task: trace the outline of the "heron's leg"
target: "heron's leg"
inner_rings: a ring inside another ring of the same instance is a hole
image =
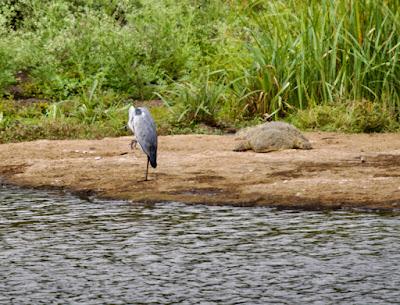
[[[145,181],[148,181],[148,175],[149,161],[149,156],[147,159],[147,165],[146,170]]]
[[[136,148],[137,140],[133,139],[130,144],[131,150],[135,149]]]

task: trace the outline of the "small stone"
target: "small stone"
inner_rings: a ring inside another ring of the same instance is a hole
[[[93,159],[98,160],[102,159],[102,157],[98,156]]]

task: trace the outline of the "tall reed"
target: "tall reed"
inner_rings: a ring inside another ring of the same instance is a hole
[[[291,0],[287,1],[255,1],[248,9],[252,17],[252,33],[255,43],[249,46],[255,62],[251,73],[252,84],[247,90],[254,93],[249,96],[257,104],[256,111],[260,113],[279,114],[291,108],[303,109],[319,105],[357,100],[365,100],[380,103],[393,112],[399,111],[400,107],[400,5],[398,1],[369,0],[321,0],[301,1]],[[253,9],[262,4],[262,9]]]

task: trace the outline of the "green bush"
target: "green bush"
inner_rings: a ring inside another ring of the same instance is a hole
[[[4,0],[0,9],[0,96],[6,99],[31,98],[42,101],[47,106],[37,112],[30,106],[11,114],[0,110],[1,126],[14,126],[44,119],[54,122],[72,122],[104,130],[104,125],[115,129],[114,135],[121,134],[126,118],[127,100],[150,100],[160,96],[167,103],[167,110],[162,110],[157,118],[163,130],[172,132],[192,130],[202,124],[214,126],[242,126],[258,122],[265,118],[290,120],[304,127],[359,132],[398,130],[400,123],[400,5],[398,1],[373,0],[312,0],[307,2],[294,0],[248,1],[195,0],[174,1],[136,0],[113,1],[53,0]],[[21,73],[26,77],[19,79]]]
[[[398,114],[392,112],[380,104],[364,100],[359,101],[349,101],[338,104],[330,104],[318,105],[314,107],[296,112],[289,116],[288,120],[297,126],[303,129],[314,130],[333,131],[356,132],[363,132],[368,133],[375,132],[396,131],[400,131],[400,125],[398,119]]]

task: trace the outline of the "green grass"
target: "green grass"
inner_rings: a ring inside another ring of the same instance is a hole
[[[129,100],[148,100],[161,98],[165,103],[165,108],[152,110],[162,133],[207,132],[205,125],[218,128],[245,126],[266,119],[287,120],[304,129],[333,130],[348,132],[379,132],[400,130],[400,5],[398,1],[372,0],[248,1],[186,0],[177,2],[172,0],[80,1],[4,0],[0,10],[0,99],[0,142],[47,138],[60,138],[115,136],[125,134],[126,111]],[[27,97],[42,101],[35,105],[21,106]]]
[[[260,102],[262,111],[283,111],[287,108],[303,109],[329,103],[342,103],[348,100],[356,100],[365,99],[372,102],[385,103],[387,107],[398,110],[400,98],[400,84],[399,80],[400,66],[399,58],[400,54],[400,4],[392,3],[393,9],[384,1],[334,1],[310,1],[310,5],[298,5],[296,1],[289,1],[283,4],[276,1],[269,2],[270,15],[256,15],[254,21],[258,28],[258,32],[254,34],[256,43],[253,49],[256,66],[255,88],[263,92]]]

